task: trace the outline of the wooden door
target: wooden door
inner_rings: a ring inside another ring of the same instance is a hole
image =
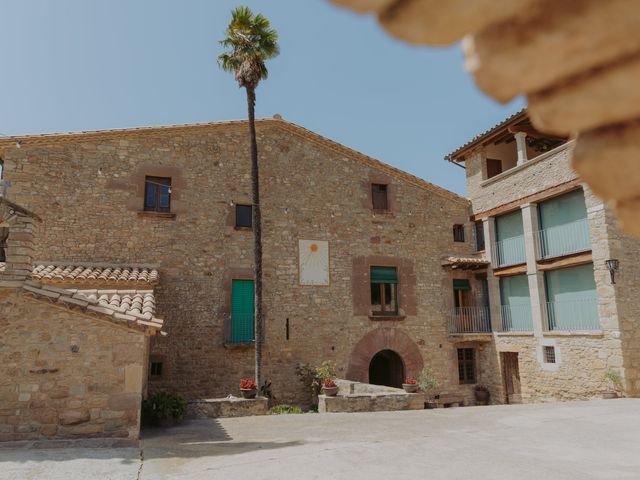
[[[521,388],[519,371],[518,356],[518,352],[501,352],[503,379],[507,398],[506,399],[507,403],[521,403]]]

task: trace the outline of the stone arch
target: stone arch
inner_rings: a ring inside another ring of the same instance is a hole
[[[369,332],[361,338],[352,350],[346,375],[347,380],[369,383],[369,366],[372,359],[378,352],[385,350],[392,350],[400,356],[405,366],[405,372],[407,376],[417,376],[423,368],[424,362],[418,346],[401,328],[391,328],[381,327]]]

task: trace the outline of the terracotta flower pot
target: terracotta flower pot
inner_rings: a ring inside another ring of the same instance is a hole
[[[250,389],[243,389],[241,388],[240,390],[243,398],[247,399],[251,399],[255,398],[257,394],[257,390],[256,388]]]
[[[416,384],[409,384],[403,383],[402,386],[406,393],[416,393],[418,390],[419,386]]]
[[[332,396],[332,397],[337,395],[339,387],[337,386],[333,387],[329,387],[323,386],[322,389],[324,395],[328,396]]]

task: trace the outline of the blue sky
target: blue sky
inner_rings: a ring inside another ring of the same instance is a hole
[[[246,118],[246,100],[231,75],[220,71],[215,60],[220,51],[219,44],[233,8],[242,3],[267,16],[280,33],[281,55],[269,63],[270,78],[258,88],[257,116],[266,117],[277,114],[339,142],[457,192],[464,193],[464,171],[443,161],[443,156],[475,135],[522,107],[522,99],[503,107],[484,96],[463,69],[460,48],[415,48],[396,41],[383,32],[372,17],[356,15],[331,5],[327,0],[171,0],[0,0],[3,22],[0,32],[0,55],[3,65],[0,81],[0,134],[15,134],[114,128]]]

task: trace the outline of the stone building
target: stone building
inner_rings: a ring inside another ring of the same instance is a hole
[[[510,133],[510,127],[530,124],[521,113],[458,150],[449,159],[466,164],[470,201],[277,117],[256,122],[261,166],[265,303],[264,374],[279,402],[307,403],[310,395],[296,376],[296,365],[335,361],[340,377],[396,387],[429,365],[445,392],[472,402],[475,383],[489,384],[493,403],[588,397],[602,393],[604,370],[617,368],[624,376],[628,393],[638,394],[637,303],[631,299],[639,277],[630,260],[639,245],[620,234],[599,201],[579,184],[568,163],[572,144],[563,139]],[[253,376],[253,302],[250,164],[247,125],[244,121],[0,138],[4,180],[12,183],[4,199],[38,223],[35,235],[1,237],[6,253],[5,282],[0,290],[2,337],[10,339],[1,357],[12,369],[12,378],[2,378],[0,394],[13,403],[2,412],[4,439],[83,435],[136,437],[139,412],[128,403],[150,391],[168,390],[192,400],[238,394],[238,379]],[[536,208],[546,212],[548,198],[567,193],[572,206],[580,196],[586,203],[577,222],[588,237],[578,252],[557,252],[547,242],[541,259]],[[563,285],[561,267],[592,271],[586,317],[565,318],[566,309],[547,305],[543,283]],[[618,283],[612,287],[603,260],[619,259]],[[490,247],[518,236],[524,237],[522,248]],[[21,254],[13,250],[18,238],[31,242]],[[546,311],[554,315],[553,329],[544,328]],[[65,396],[56,399],[50,393],[59,383]],[[37,420],[45,407],[55,409],[46,420]],[[505,392],[516,380],[519,368],[520,390]],[[526,314],[522,292],[531,292]]]
[[[241,121],[194,125],[19,137],[0,141],[5,177],[13,183],[7,197],[37,213],[43,220],[34,243],[34,265],[43,265],[52,272],[71,272],[78,267],[125,268],[152,266],[160,273],[154,288],[157,314],[167,335],[152,337],[149,372],[149,390],[171,390],[191,399],[238,394],[238,379],[253,376],[252,239],[250,212],[250,171],[247,124]],[[471,385],[458,383],[457,352],[447,332],[446,305],[442,292],[451,290],[451,273],[441,268],[441,257],[468,255],[471,243],[454,241],[453,225],[469,222],[468,200],[276,117],[257,121],[260,152],[264,250],[264,289],[266,318],[264,374],[279,401],[307,402],[308,393],[295,375],[296,364],[336,361],[341,377],[399,385],[405,375],[417,375],[425,364],[434,368],[444,389],[471,397]]]
[[[482,337],[496,349],[493,377],[492,391],[506,390],[501,397],[513,401],[536,401],[583,398],[598,395],[603,389],[603,376],[609,369],[622,375],[626,394],[640,395],[640,348],[638,323],[640,308],[637,298],[640,270],[636,260],[640,254],[640,242],[621,233],[610,210],[580,180],[570,166],[574,143],[563,138],[540,133],[532,126],[526,111],[521,111],[448,155],[448,160],[465,165],[477,255],[488,263],[482,266],[474,265],[471,291],[456,304],[451,317],[451,331],[460,332],[461,337]],[[470,268],[451,261],[447,268]]]
[[[145,390],[149,337],[161,329],[162,321],[154,317],[153,286],[157,272],[146,269],[125,269],[117,271],[95,268],[56,269],[43,265],[33,266],[34,241],[38,228],[43,226],[40,216],[0,196],[0,228],[5,238],[4,262],[0,263],[0,362],[3,366],[0,382],[0,441],[35,440],[41,438],[110,437],[123,444],[137,441],[140,422],[140,402]]]

